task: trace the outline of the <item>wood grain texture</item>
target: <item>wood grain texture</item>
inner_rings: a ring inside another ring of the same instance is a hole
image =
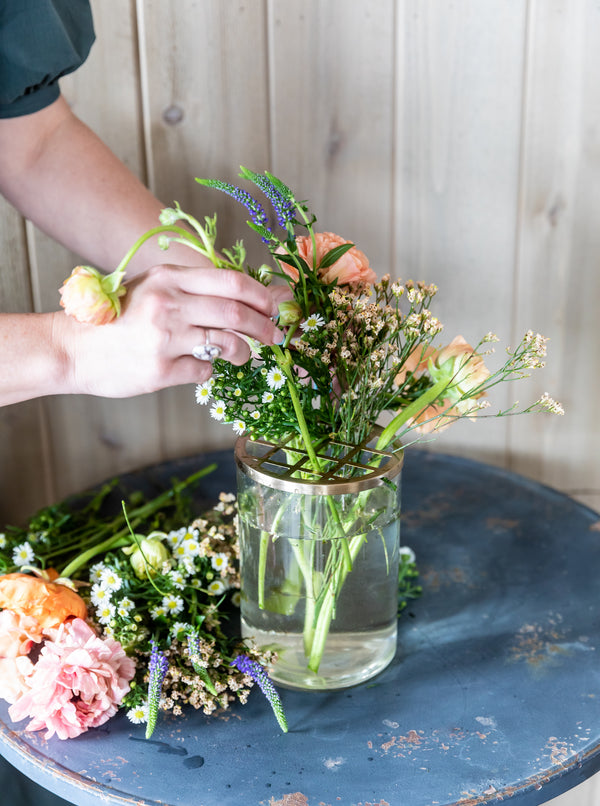
[[[600,296],[600,231],[596,223],[600,206],[600,130],[598,124],[600,88],[593,77],[600,68],[600,6],[592,1],[565,2],[531,2],[530,11],[522,147],[521,195],[518,216],[519,235],[513,306],[516,330],[520,332],[530,327],[550,337],[547,367],[539,378],[532,378],[528,391],[534,398],[546,390],[560,399],[566,410],[564,418],[535,418],[512,421],[509,445],[511,466],[519,471],[571,492],[599,489],[600,428],[597,421],[598,373],[600,349],[600,326],[596,310]]]
[[[567,416],[461,423],[434,443],[438,449],[501,464],[565,490],[594,507],[600,506],[599,432],[596,414],[598,350],[599,247],[595,213],[599,206],[600,131],[597,125],[600,10],[595,0],[356,0],[310,0],[297,4],[266,0],[243,4],[233,0],[93,0],[97,40],[88,63],[61,84],[73,108],[168,205],[175,199],[197,216],[218,213],[221,247],[245,236],[254,264],[266,258],[245,227],[245,211],[225,196],[195,184],[195,175],[237,180],[238,165],[273,170],[310,201],[322,227],[353,239],[379,272],[436,282],[440,289],[435,310],[445,325],[445,342],[459,332],[472,342],[491,329],[512,345],[527,327],[550,336],[548,366],[538,377],[493,397],[499,407],[518,397],[524,403],[547,391],[563,401]],[[11,477],[0,494],[7,517],[127,469],[163,459],[234,444],[230,429],[217,426],[194,401],[193,388],[184,387],[125,401],[72,398],[48,399],[0,411],[2,480]],[[78,259],[29,226],[4,203],[0,228],[2,307],[7,310],[51,310],[58,306],[57,288]],[[26,499],[13,493],[28,486]]]

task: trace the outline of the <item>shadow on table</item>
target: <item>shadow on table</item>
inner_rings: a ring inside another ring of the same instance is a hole
[[[68,806],[67,802],[36,784],[13,767],[0,756],[0,782],[1,802],[7,806]]]

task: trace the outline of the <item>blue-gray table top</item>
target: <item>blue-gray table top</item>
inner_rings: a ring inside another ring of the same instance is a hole
[[[9,721],[5,703],[0,709],[0,752],[26,775],[74,804],[162,804],[192,806],[472,806],[509,800],[517,806],[541,804],[581,782],[600,768],[600,600],[600,516],[563,495],[518,476],[479,463],[420,450],[408,452],[403,473],[402,542],[415,550],[423,584],[423,597],[410,603],[400,620],[398,652],[391,666],[372,681],[348,690],[321,693],[280,690],[291,731],[283,735],[258,690],[253,691],[248,703],[210,718],[190,708],[182,717],[162,717],[151,741],[144,740],[144,729],[119,715],[101,727],[70,741],[46,740]],[[181,476],[217,458],[220,470],[202,480],[202,495],[209,500],[235,488],[233,460],[229,452],[196,457],[147,469],[130,477],[134,489],[143,484],[154,493],[174,475]]]

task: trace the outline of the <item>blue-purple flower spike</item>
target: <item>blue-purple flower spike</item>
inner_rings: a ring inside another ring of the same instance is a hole
[[[150,738],[155,728],[156,724],[162,686],[165,677],[168,669],[168,661],[164,653],[158,649],[156,642],[152,638],[151,643],[152,648],[149,669],[148,698],[148,719],[146,727],[146,739]]]
[[[244,674],[249,676],[258,685],[270,704],[281,728],[283,732],[287,733],[288,729],[287,721],[285,716],[280,698],[274,686],[263,667],[257,661],[253,660],[246,655],[240,654],[232,661],[231,666],[234,666]]]
[[[197,178],[196,181],[201,184],[206,186],[215,188],[224,192],[243,204],[247,209],[254,224],[271,232],[269,225],[268,217],[262,205],[246,191],[229,183],[218,180],[202,179]]]
[[[278,223],[281,227],[286,228],[293,221],[295,212],[295,202],[290,191],[279,181],[279,187],[269,174],[261,175],[242,167],[241,176],[254,182],[270,201],[276,214]],[[287,193],[282,190],[286,188]]]

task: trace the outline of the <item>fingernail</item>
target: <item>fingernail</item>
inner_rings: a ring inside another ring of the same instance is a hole
[[[286,337],[285,333],[278,329],[276,329],[274,333],[273,339],[273,343],[279,345],[283,345],[285,341]]]

